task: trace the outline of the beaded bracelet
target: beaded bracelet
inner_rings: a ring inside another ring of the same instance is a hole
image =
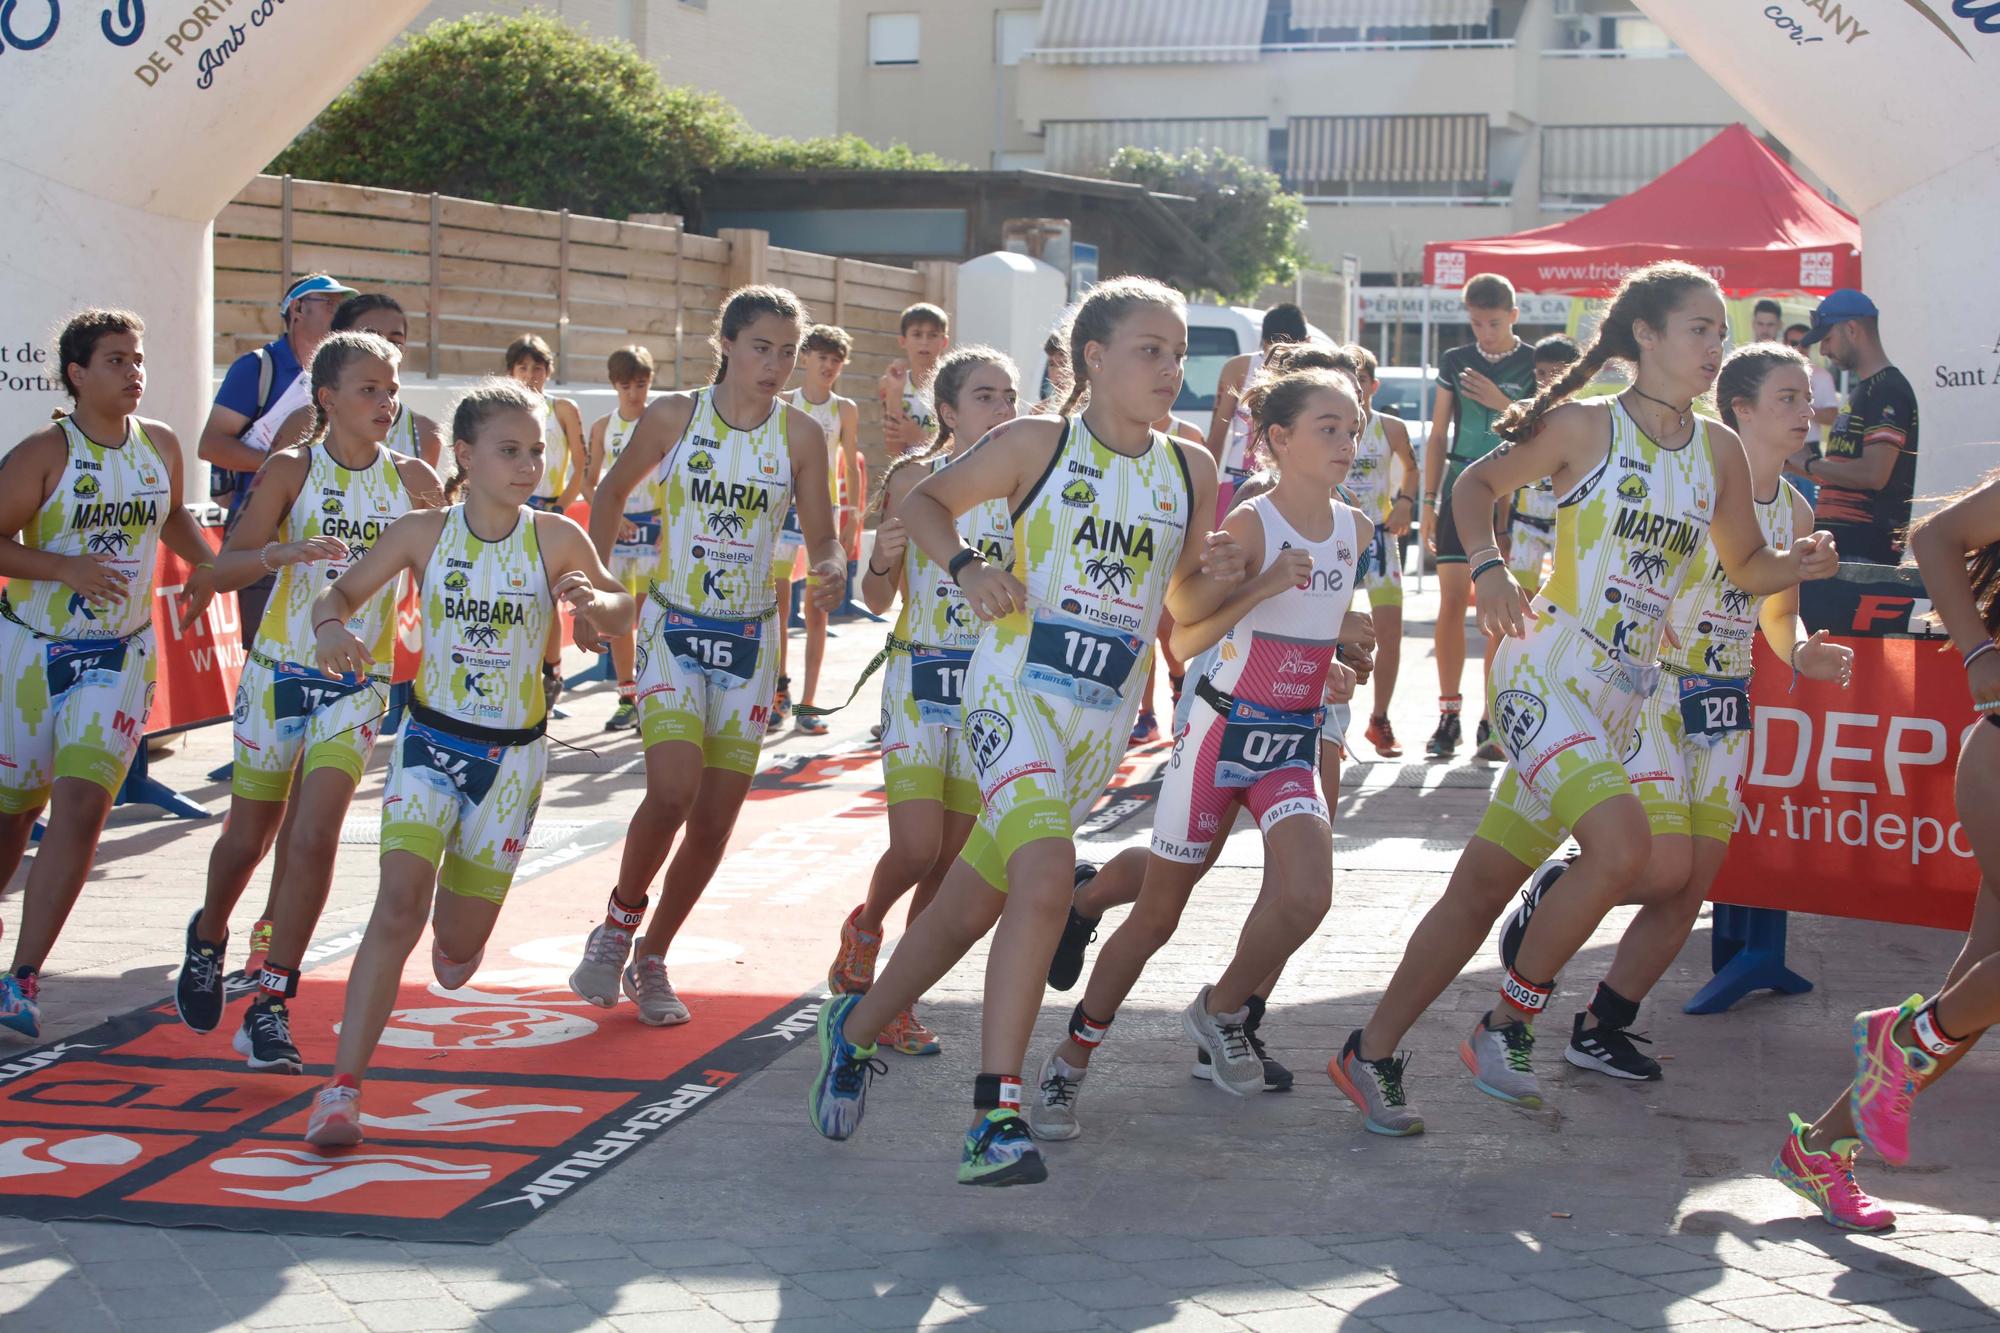
[[[1505,561],[1496,557],[1485,561],[1473,569],[1470,578],[1473,583],[1486,572],[1495,568],[1505,569]]]

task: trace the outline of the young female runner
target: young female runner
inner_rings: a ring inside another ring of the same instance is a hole
[[[330,890],[341,826],[373,748],[378,724],[388,708],[388,667],[394,651],[397,584],[392,581],[356,609],[348,628],[370,648],[377,670],[331,679],[318,670],[311,621],[316,595],[355,563],[399,516],[443,502],[439,478],[420,458],[391,452],[384,444],[398,417],[397,349],[372,333],[336,332],[320,343],[310,366],[313,424],[305,442],[269,456],[214,567],[188,580],[202,601],[275,572],[276,582],[236,691],[231,811],[210,858],[205,903],[190,919],[175,1000],[181,1021],[197,1032],[213,1031],[224,1010],[224,959],[229,917],[289,810],[295,815],[286,861],[274,878],[269,915],[275,926],[258,973],[259,991],[233,1041],[253,1069],[302,1072],[285,1002],[296,993],[300,965]]]
[[[540,416],[546,448],[544,473],[528,503],[539,512],[563,512],[572,501],[592,499],[587,483],[588,457],[580,412],[574,403],[547,393],[547,382],[554,370],[553,352],[540,336],[525,334],[508,346],[504,360],[507,376],[522,384],[541,401]],[[545,647],[541,675],[546,707],[553,709],[563,690],[560,622],[552,626]]]
[[[1268,871],[1280,886],[1276,897],[1246,925],[1234,958],[1217,983],[1204,987],[1182,1017],[1189,1036],[1208,1057],[1213,1082],[1238,1096],[1265,1089],[1263,1061],[1246,1036],[1251,998],[1317,926],[1330,904],[1332,864],[1330,814],[1313,782],[1330,673],[1340,629],[1354,588],[1357,556],[1372,538],[1372,524],[1358,509],[1330,497],[1349,470],[1364,416],[1351,379],[1324,370],[1295,373],[1252,386],[1244,397],[1257,425],[1252,448],[1263,452],[1278,480],[1272,489],[1234,507],[1224,526],[1262,573],[1240,585],[1214,615],[1176,625],[1175,645],[1190,657],[1217,643],[1220,651],[1198,677],[1190,720],[1179,732],[1157,810],[1145,882],[1136,906],[1100,954],[1066,1040],[1043,1062],[1027,1118],[1037,1138],[1074,1138],[1080,1131],[1074,1107],[1089,1060],[1147,962],[1174,934],[1182,909],[1240,803],[1255,814],[1266,841]]]
[[[1856,1150],[1863,1143],[1894,1165],[1909,1160],[1912,1100],[1946,1074],[2000,1018],[2000,828],[1985,821],[2000,797],[2000,631],[2000,474],[1990,474],[1982,483],[1911,527],[1909,545],[1936,613],[1962,655],[1974,709],[1988,725],[1975,724],[1964,739],[1956,780],[1956,805],[1982,875],[1968,936],[1941,989],[1928,1000],[1914,994],[1900,1005],[1856,1014],[1853,1024],[1855,1080],[1812,1125],[1792,1114],[1791,1130],[1773,1166],[1780,1181],[1819,1207],[1826,1220],[1844,1229],[1877,1230],[1894,1224],[1895,1214],[1857,1187],[1851,1173]]]
[[[453,450],[464,497],[450,508],[412,513],[390,525],[361,559],[314,600],[311,613],[320,667],[343,676],[362,676],[377,662],[373,648],[350,629],[352,619],[407,569],[420,587],[424,647],[410,711],[397,745],[383,797],[381,888],[349,977],[334,1078],[316,1097],[304,1138],[317,1146],[346,1146],[361,1141],[360,1082],[394,1004],[403,968],[429,917],[434,931],[431,964],[440,985],[455,990],[475,974],[534,822],[546,766],[546,708],[536,671],[558,600],[568,605],[581,644],[629,627],[636,609],[573,520],[528,507],[545,466],[537,400],[519,385],[491,380],[469,391],[453,412]]]
[[[1020,1073],[1049,961],[1071,892],[1074,826],[1118,765],[1159,608],[1170,594],[1182,619],[1205,620],[1243,573],[1244,555],[1227,533],[1187,541],[1214,508],[1214,465],[1205,452],[1151,430],[1179,390],[1187,335],[1181,296],[1150,279],[1120,278],[1097,285],[1079,306],[1071,333],[1072,409],[1089,393],[1082,415],[1010,422],[961,461],[921,481],[904,500],[908,536],[956,580],[984,627],[967,672],[963,739],[982,790],[980,819],[931,907],[918,917],[867,994],[837,996],[820,1010],[821,1067],[808,1098],[814,1126],[827,1137],[846,1138],[857,1127],[880,1032],[998,922],[988,963],[982,1065],[973,1093],[976,1119],[965,1137],[958,1179],[967,1184],[1031,1183],[1047,1175],[1020,1111]],[[1014,521],[1016,576],[989,563],[958,534],[956,517],[998,498],[1008,501]]]
[[[91,868],[103,826],[142,736],[152,698],[156,664],[152,625],[157,544],[162,541],[197,569],[214,557],[192,516],[179,503],[183,452],[166,425],[136,416],[146,380],[142,321],[130,312],[91,308],[69,318],[57,337],[54,364],[73,409],[19,443],[0,462],[0,569],[0,672],[9,684],[0,714],[0,881],[4,885],[19,867],[39,812],[48,806],[49,819],[29,874],[12,968],[0,983],[0,1024],[28,1038],[39,1035],[39,974]]]
[[[1502,447],[1471,465],[1459,479],[1454,508],[1486,630],[1504,636],[1490,682],[1497,726],[1515,778],[1574,833],[1583,851],[1532,921],[1494,1009],[1476,1024],[1459,1051],[1481,1091],[1518,1105],[1541,1104],[1532,1066],[1533,1019],[1546,1004],[1561,966],[1646,871],[1652,838],[1622,761],[1643,703],[1658,683],[1654,657],[1667,609],[1709,541],[1736,586],[1759,595],[1834,572],[1839,558],[1824,533],[1802,537],[1783,555],[1768,547],[1758,526],[1743,446],[1726,426],[1694,417],[1691,404],[1714,383],[1727,330],[1721,295],[1710,275],[1683,263],[1663,262],[1637,270],[1624,280],[1588,353],[1565,375],[1502,418]],[[1329,1071],[1375,1133],[1420,1133],[1423,1121],[1407,1103],[1394,1044],[1474,954],[1518,878],[1518,863],[1494,841],[1478,836],[1467,846],[1442,901],[1425,915],[1368,1026],[1353,1033]],[[1530,607],[1492,540],[1494,499],[1547,476],[1555,481],[1559,512],[1554,572]],[[1613,401],[1565,402],[1614,357],[1634,366],[1633,386]]]
[[[1010,358],[990,348],[973,345],[953,349],[939,363],[932,384],[940,430],[934,442],[896,458],[883,480],[880,522],[862,588],[864,602],[873,613],[884,614],[900,592],[904,607],[892,633],[881,693],[882,757],[887,793],[890,842],[871,879],[868,896],[842,923],[838,954],[828,974],[828,987],[836,993],[862,993],[872,985],[887,912],[914,885],[907,921],[914,922],[928,905],[965,842],[980,807],[979,789],[962,741],[963,715],[960,693],[979,630],[964,593],[920,547],[908,541],[900,512],[917,482],[955,460],[1016,413],[1017,372]],[[1005,502],[993,499],[959,517],[956,528],[965,543],[998,569],[1010,567],[1014,533]],[[881,1035],[891,1048],[905,1055],[937,1054],[940,1044],[909,1007],[898,1013]]]
[[[744,287],[730,294],[720,310],[713,384],[693,392],[668,394],[648,408],[625,451],[601,484],[590,527],[600,552],[610,552],[629,496],[650,480],[661,490],[662,537],[639,641],[639,708],[647,777],[647,793],[634,817],[604,922],[592,931],[570,985],[584,999],[609,1009],[622,992],[634,1001],[640,1021],[653,1026],[686,1023],[691,1015],[668,981],[667,948],[715,874],[755,770],[773,691],[777,661],[768,639],[784,629],[772,596],[770,566],[786,504],[796,502],[812,563],[807,594],[828,607],[840,604],[846,563],[833,523],[824,431],[809,416],[779,399],[795,365],[807,314],[794,294],[772,287]],[[682,827],[686,832],[667,872],[661,904],[628,966],[635,933],[644,920],[648,888]]]

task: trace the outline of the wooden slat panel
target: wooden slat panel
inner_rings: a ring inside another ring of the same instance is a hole
[[[559,261],[557,240],[480,231],[445,224],[440,239],[441,253],[450,257],[483,259],[501,263],[555,269]]]
[[[429,219],[429,195],[388,189],[294,179],[293,185],[293,208],[301,212],[345,212],[392,220],[416,221]]]
[[[506,235],[553,239],[561,233],[558,213],[488,203],[447,196],[440,199],[442,222],[448,228],[478,229]]]
[[[261,174],[251,178],[250,182],[237,194],[235,203],[277,206],[281,197],[281,177]]]

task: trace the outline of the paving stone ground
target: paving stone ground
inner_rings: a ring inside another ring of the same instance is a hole
[[[946,977],[925,1012],[948,1046],[935,1061],[894,1060],[854,1141],[822,1142],[803,1118],[810,1053],[796,1049],[500,1245],[472,1247],[0,1219],[0,1330],[293,1328],[631,1330],[923,1328],[1257,1330],[2000,1328],[2000,1167],[1994,1164],[2000,1061],[1982,1049],[1925,1099],[1910,1167],[1864,1164],[1864,1180],[1902,1214],[1895,1233],[1865,1238],[1831,1231],[1766,1175],[1789,1109],[1814,1114],[1843,1081],[1851,1013],[1933,986],[1957,944],[1939,932],[1795,916],[1791,958],[1818,988],[1799,998],[1754,998],[1725,1017],[1687,1018],[1678,1007],[1706,977],[1706,919],[1641,1019],[1668,1071],[1661,1084],[1623,1085],[1563,1065],[1555,1035],[1604,965],[1628,914],[1616,912],[1570,968],[1538,1060],[1550,1109],[1513,1111],[1472,1090],[1454,1051],[1498,983],[1487,952],[1413,1033],[1410,1085],[1430,1132],[1407,1142],[1368,1136],[1322,1073],[1325,1060],[1367,1012],[1482,811],[1493,773],[1482,766],[1375,761],[1364,744],[1336,822],[1337,905],[1274,996],[1268,1040],[1299,1075],[1295,1092],[1236,1100],[1191,1079],[1177,1012],[1218,965],[1260,881],[1256,841],[1240,834],[1120,1018],[1083,1092],[1083,1139],[1050,1147],[1051,1181],[1035,1189],[968,1191],[951,1179],[976,1061],[983,950]],[[215,830],[121,810],[47,982],[48,1036],[74,1032],[167,994]],[[637,803],[636,742],[622,738],[590,756],[556,750],[542,820],[624,819]],[[1417,596],[1394,717],[1413,752],[1431,724],[1430,598]],[[182,739],[154,772],[220,809],[227,793],[201,776],[227,758],[225,728]],[[374,886],[373,856],[357,845],[342,856],[324,932],[364,923]],[[828,683],[848,681],[880,641],[875,627],[849,626],[834,639]],[[564,738],[595,743],[611,698],[601,687],[575,695]],[[855,709],[823,740],[787,737],[773,753],[857,745],[873,709]],[[1030,1060],[1055,1041],[1069,1004],[1052,995]],[[380,766],[355,810],[372,821]],[[19,876],[0,915],[18,927]]]

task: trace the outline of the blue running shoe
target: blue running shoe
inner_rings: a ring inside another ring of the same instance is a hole
[[[859,994],[843,994],[829,997],[822,1005],[816,1026],[820,1059],[819,1071],[809,1091],[809,1110],[814,1126],[822,1136],[837,1140],[847,1140],[858,1128],[863,1115],[867,1087],[874,1074],[886,1073],[886,1064],[877,1058],[878,1046],[857,1047],[843,1035],[842,1028],[849,1012],[863,997]]]
[[[987,1112],[967,1130],[957,1179],[960,1184],[980,1186],[1003,1186],[1040,1183],[1047,1179],[1047,1169],[1027,1123],[1014,1109],[994,1109]]]
[[[31,975],[24,977],[8,973],[0,983],[0,1026],[32,1040],[39,1037],[38,977]]]

